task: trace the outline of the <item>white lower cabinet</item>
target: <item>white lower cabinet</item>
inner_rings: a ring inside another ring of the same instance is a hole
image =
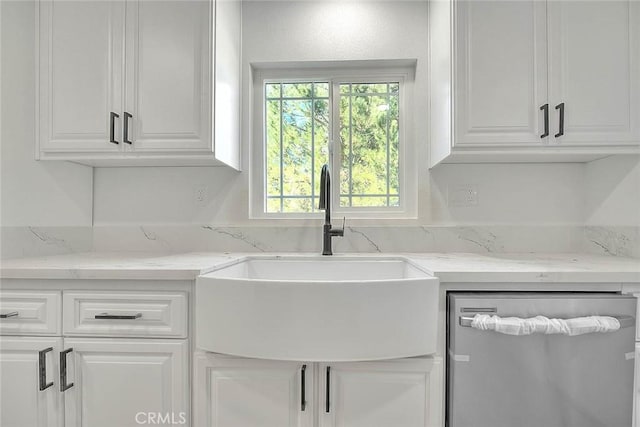
[[[312,365],[303,363],[236,358],[208,353],[197,353],[195,357],[195,368],[194,385],[196,402],[195,407],[194,426],[203,427],[309,427],[313,425],[313,400],[314,378]]]
[[[384,361],[325,364],[244,359],[199,352],[195,359],[195,388],[196,399],[194,425],[201,427],[292,427],[296,426],[349,427],[440,427],[442,410],[442,359],[422,358]]]
[[[74,385],[65,392],[65,427],[125,427],[152,424],[160,420],[165,424],[188,424],[189,394],[188,344],[186,340],[116,339],[95,339],[64,339],[65,349],[73,349],[68,355],[68,382]]]
[[[320,364],[320,427],[440,427],[442,407],[441,391],[442,364],[439,359],[429,358],[415,358],[373,362],[364,362],[325,364]]]
[[[187,336],[187,295],[181,291],[133,291],[3,290],[0,294],[0,398],[0,427],[136,427],[140,425],[190,425],[190,348]],[[37,334],[49,334],[57,336],[27,336]],[[67,336],[67,334],[83,335],[83,337]],[[62,311],[62,299],[67,302]],[[68,326],[61,331],[62,323]]]
[[[58,365],[57,356],[62,345],[62,339],[55,337],[6,337],[0,337],[0,426],[5,427],[62,427],[64,421],[62,411],[63,399],[58,387]]]
[[[634,427],[640,427],[640,370],[640,342],[637,342],[635,349],[635,370],[634,393],[634,421],[633,423]]]

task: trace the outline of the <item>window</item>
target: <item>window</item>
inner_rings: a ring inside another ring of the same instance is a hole
[[[405,183],[407,166],[406,111],[401,107],[405,104],[407,72],[387,72],[364,76],[359,72],[341,73],[316,73],[321,76],[300,77],[304,72],[274,70],[270,73],[260,73],[255,81],[256,116],[263,119],[255,122],[255,142],[260,143],[253,163],[261,162],[252,171],[261,175],[253,180],[255,197],[253,213],[260,217],[306,217],[318,211],[320,188],[320,170],[324,164],[329,164],[331,172],[333,208],[336,212],[365,217],[406,216],[413,204],[407,200],[416,198]],[[273,78],[264,74],[282,75]]]
[[[317,208],[319,193],[319,171],[323,164],[328,163],[329,155],[329,133],[330,129],[329,82],[312,82],[282,83],[265,83],[265,121],[264,119],[266,186],[266,212],[274,212],[287,213],[314,212]]]

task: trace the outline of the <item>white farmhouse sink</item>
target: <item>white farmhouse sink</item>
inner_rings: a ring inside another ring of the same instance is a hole
[[[203,350],[246,357],[283,360],[316,361],[343,361],[376,360],[416,356],[434,353],[436,349],[437,333],[438,280],[406,259],[401,258],[295,256],[291,257],[249,257],[199,277],[196,282],[196,346]]]

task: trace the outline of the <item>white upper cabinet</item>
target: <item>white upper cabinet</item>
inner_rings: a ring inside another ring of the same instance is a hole
[[[227,164],[239,170],[239,114],[219,114],[215,108],[216,90],[216,63],[220,61],[239,76],[234,86],[225,85],[227,96],[239,105],[240,41],[240,1],[225,1],[222,7],[214,0],[131,0],[98,2],[86,0],[40,0],[38,4],[39,16],[39,79],[38,158],[68,160],[96,166],[161,165],[206,165]],[[223,20],[224,33],[217,31],[216,20]],[[233,138],[214,139],[222,131]],[[215,49],[217,43],[226,47],[217,55]]]
[[[588,161],[615,154],[640,153],[640,3],[634,0],[574,1],[519,0],[506,2],[486,0],[470,1],[433,0],[430,4],[430,62],[431,74],[430,166],[445,162],[493,162]]]
[[[457,20],[456,57],[457,71],[455,84],[458,104],[455,111],[456,137],[455,146],[476,145],[540,145],[543,115],[539,108],[546,103],[547,88],[546,73],[547,66],[545,25],[546,17],[546,6],[544,2],[533,0],[529,1],[478,1],[457,3]]]
[[[127,2],[126,55],[126,106],[123,120],[128,126],[127,135],[131,145],[128,149],[138,152],[177,150],[184,152],[211,150],[211,141],[207,118],[210,113],[208,68],[210,55],[208,25],[209,4],[204,1],[183,0],[179,1],[155,1],[139,0]]]
[[[640,3],[636,1],[607,0],[603,1],[552,1],[548,2],[549,12],[549,105],[554,108],[552,130],[555,143],[562,145],[638,145],[640,141]],[[560,108],[555,108],[564,104],[564,133],[559,126]]]
[[[39,38],[40,58],[39,88],[40,94],[39,121],[39,135],[40,151],[54,156],[65,157],[65,153],[74,153],[80,151],[88,153],[118,153],[119,145],[110,142],[110,113],[122,111],[122,78],[123,30],[124,2],[92,2],[49,0],[40,2],[39,14],[40,28]]]

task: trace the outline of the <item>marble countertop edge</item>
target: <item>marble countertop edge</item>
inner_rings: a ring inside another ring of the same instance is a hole
[[[441,282],[509,282],[550,283],[554,282],[609,283],[640,283],[640,259],[615,257],[576,253],[393,253],[386,254],[373,253],[344,253],[335,257],[366,257],[399,256],[410,258],[417,264],[437,276]],[[103,279],[122,280],[175,280],[192,281],[198,276],[247,256],[321,256],[315,253],[239,253],[195,252],[174,254],[127,252],[87,252],[71,254],[31,258],[19,258],[0,261],[0,279],[74,279],[97,280]]]

